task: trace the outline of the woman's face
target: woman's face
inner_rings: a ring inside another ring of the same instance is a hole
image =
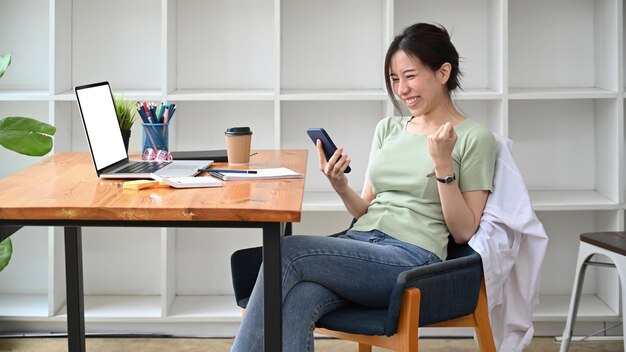
[[[441,69],[437,71],[433,71],[427,66],[423,65],[419,59],[408,55],[405,52],[400,50],[393,55],[391,59],[390,66],[391,72],[390,76],[393,84],[393,90],[399,99],[401,99],[413,116],[421,116],[427,114],[435,109],[443,103],[444,99],[448,97],[448,93],[445,84],[448,78]]]

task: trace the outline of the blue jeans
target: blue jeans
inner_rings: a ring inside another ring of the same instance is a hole
[[[438,257],[429,251],[396,239],[376,230],[365,232],[351,230],[339,237],[293,236],[284,238],[282,249],[282,284],[283,350],[287,352],[313,351],[313,331],[317,320],[323,315],[344,305],[349,301],[373,308],[383,308],[387,307],[391,293],[399,273],[414,267],[441,261]],[[263,351],[263,270],[261,270],[248,304],[243,320],[231,351],[244,352]]]

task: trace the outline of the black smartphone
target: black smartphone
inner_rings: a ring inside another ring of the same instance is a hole
[[[318,138],[321,140],[327,162],[337,149],[337,148],[328,134],[323,128],[307,128],[307,133],[315,145]],[[345,169],[344,173],[349,173],[351,170],[350,165]]]

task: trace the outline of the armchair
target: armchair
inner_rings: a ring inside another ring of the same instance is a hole
[[[443,262],[415,268],[405,271],[399,275],[387,309],[373,309],[355,304],[346,306],[329,313],[320,318],[316,324],[316,333],[359,342],[359,352],[371,351],[371,345],[404,352],[418,352],[418,327],[474,327],[481,351],[496,351],[489,320],[487,301],[481,258],[469,245],[457,245],[451,238],[448,245],[448,259]],[[262,260],[261,247],[236,251],[231,257],[231,268],[236,301],[239,306],[245,309],[252,291]]]

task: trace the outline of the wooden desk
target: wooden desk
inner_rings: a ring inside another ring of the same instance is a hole
[[[291,223],[300,221],[305,179],[242,181],[226,181],[223,187],[191,189],[148,189],[136,191],[122,189],[122,180],[98,180],[89,153],[58,153],[0,181],[0,240],[8,237],[24,226],[64,226],[67,299],[68,351],[85,352],[85,341],[81,227],[92,226],[133,227],[207,227],[262,228],[265,278],[265,351],[281,351],[282,337],[280,264],[282,236],[291,232]],[[287,167],[304,175],[306,171],[307,150],[258,151],[251,159],[250,168]]]

